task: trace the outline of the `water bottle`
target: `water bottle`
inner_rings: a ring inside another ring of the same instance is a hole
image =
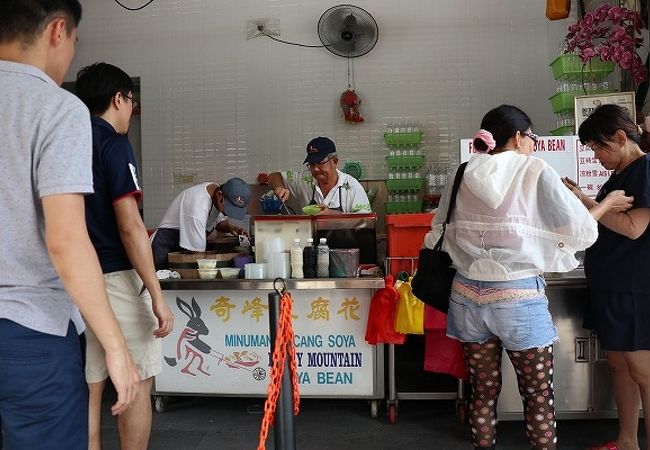
[[[317,265],[317,253],[316,248],[314,244],[313,238],[308,238],[307,243],[303,250],[303,274],[304,278],[317,278],[317,273],[316,269]]]
[[[426,175],[426,194],[431,195],[438,193],[438,189],[437,182],[438,182],[437,175],[433,168],[434,167],[430,167]]]
[[[299,279],[304,278],[303,269],[303,250],[300,244],[300,238],[296,238],[293,240],[294,244],[290,251],[291,277]]]
[[[318,278],[329,278],[329,248],[327,244],[326,238],[320,238],[319,244],[317,250],[317,274]]]

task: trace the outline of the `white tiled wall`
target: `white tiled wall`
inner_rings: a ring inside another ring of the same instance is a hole
[[[545,17],[545,2],[536,0],[360,0],[354,3],[370,11],[380,26],[379,42],[371,54],[352,60],[356,86],[366,123],[355,126],[344,124],[337,99],[347,87],[347,60],[324,50],[283,45],[264,37],[246,40],[246,21],[251,18],[271,17],[280,19],[282,39],[309,44],[319,44],[316,28],[320,15],[337,2],[317,0],[156,0],[144,10],[130,13],[109,0],[85,0],[77,57],[69,74],[71,80],[80,67],[99,60],[114,63],[142,81],[142,177],[145,194],[145,220],[148,226],[155,226],[174,195],[190,185],[189,179],[222,181],[235,174],[253,183],[257,173],[300,166],[308,139],[321,134],[333,138],[344,160],[362,162],[365,179],[383,179],[386,175],[382,134],[388,120],[419,120],[425,133],[424,144],[428,163],[458,161],[458,138],[472,135],[486,110],[504,102],[518,105],[530,114],[538,133],[545,134],[556,125],[548,100],[556,88],[549,67],[571,19],[550,23]],[[146,0],[121,0],[134,8]]]

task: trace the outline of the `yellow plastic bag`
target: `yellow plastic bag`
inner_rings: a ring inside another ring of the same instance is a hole
[[[409,282],[403,282],[397,289],[400,298],[398,304],[395,319],[395,331],[407,334],[424,334],[424,312],[425,304],[411,293],[410,279]]]

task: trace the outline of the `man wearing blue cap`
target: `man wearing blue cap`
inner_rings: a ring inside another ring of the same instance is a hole
[[[174,199],[164,215],[152,241],[152,246],[155,265],[157,270],[168,268],[168,253],[185,250],[201,252],[206,250],[206,238],[213,230],[236,235],[249,235],[246,230],[229,222],[228,217],[238,220],[244,219],[251,196],[251,188],[242,178],[232,178],[221,185],[214,183],[204,183],[184,190]]]
[[[308,170],[298,171],[274,172],[269,175],[269,182],[277,197],[284,202],[290,200],[294,209],[298,210],[307,205],[319,205],[321,209],[320,214],[361,213],[370,213],[371,209],[367,194],[359,182],[353,177],[337,169],[338,157],[334,142],[328,138],[320,136],[311,140],[306,148],[307,154],[304,163]]]

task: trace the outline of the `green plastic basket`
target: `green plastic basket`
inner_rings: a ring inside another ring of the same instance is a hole
[[[573,125],[569,125],[567,126],[563,126],[550,131],[550,134],[554,136],[567,136],[574,135],[574,127]]]
[[[420,190],[424,182],[424,179],[387,179],[386,182],[387,190],[391,191]]]
[[[574,79],[580,79],[584,76],[584,80],[595,81],[600,80],[613,72],[615,65],[613,62],[604,62],[598,57],[594,57],[586,64],[583,63],[578,55],[572,54],[564,54],[557,57],[550,65],[555,79],[563,78]]]
[[[411,168],[418,169],[422,167],[425,156],[423,155],[407,155],[403,156],[385,156],[388,167],[392,169],[399,168]]]
[[[574,99],[576,96],[596,94],[601,94],[610,93],[614,90],[587,90],[587,94],[582,90],[579,91],[567,91],[559,92],[555,94],[549,98],[554,113],[560,113],[566,111],[573,111],[575,106],[574,105]]]
[[[390,146],[420,145],[422,137],[422,132],[415,133],[385,133],[384,136],[385,143]]]
[[[407,201],[405,202],[386,202],[386,209],[387,213],[394,214],[413,213],[417,213],[421,212],[422,208],[422,201]]]

